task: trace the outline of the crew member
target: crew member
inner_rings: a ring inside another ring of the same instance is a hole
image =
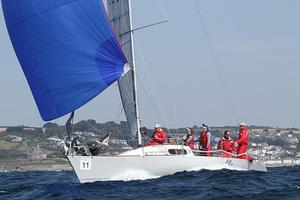
[[[222,157],[228,158],[232,158],[232,155],[235,151],[235,146],[234,141],[231,139],[230,134],[231,134],[227,129],[224,133],[224,137],[219,140],[218,143],[217,148],[218,146],[218,150],[223,150],[223,152],[221,152]]]
[[[194,136],[194,130],[191,128],[186,128],[186,136],[184,140],[184,145],[189,146],[193,151],[194,149],[194,143],[195,145]]]
[[[171,134],[168,134],[166,143],[171,144],[176,144],[176,141],[172,138]]]
[[[212,156],[212,151],[211,138],[211,134],[207,125],[203,124],[202,125],[202,129],[203,129],[201,133],[200,132],[199,141],[199,148],[201,152],[200,153],[201,156]]]
[[[252,157],[246,155],[247,147],[249,139],[249,137],[246,124],[245,122],[241,122],[240,125],[239,134],[235,142],[237,145],[237,154],[239,159],[246,159],[250,161],[252,161]]]
[[[160,145],[164,143],[166,139],[166,133],[161,129],[159,124],[156,124],[154,127],[154,131],[149,141],[145,146],[158,145]]]

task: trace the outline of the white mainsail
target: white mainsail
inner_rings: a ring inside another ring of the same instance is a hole
[[[120,94],[122,100],[123,106],[129,127],[131,135],[135,137],[138,135],[139,143],[141,145],[140,128],[140,123],[137,99],[136,79],[135,74],[135,61],[134,56],[133,37],[131,15],[130,0],[107,0],[106,3],[107,11],[114,29],[116,33],[123,51],[132,70],[122,77],[118,82]]]

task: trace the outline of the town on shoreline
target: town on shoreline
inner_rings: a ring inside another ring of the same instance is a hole
[[[54,123],[49,122],[40,127],[16,126],[0,126],[0,172],[23,171],[51,171],[70,170],[72,169],[64,155],[60,145],[66,134],[65,127]],[[249,126],[250,142],[248,146],[248,153],[256,159],[262,160],[269,167],[300,165],[300,129],[296,128],[276,128],[260,126]],[[73,135],[81,137],[91,141],[95,141],[105,134],[112,133],[109,143],[111,147],[110,151],[117,149],[127,150],[131,148],[130,142],[128,142],[128,130],[127,123],[123,121],[119,123],[114,122],[98,123],[93,119],[81,121],[73,125]],[[233,132],[233,137],[237,135],[238,127],[230,126],[225,127],[211,127],[210,130],[214,139],[220,138],[225,130],[229,130]],[[177,143],[181,143],[185,133],[185,128],[180,128],[176,129],[166,129],[167,132],[170,133]],[[193,126],[195,133],[195,137],[198,137],[202,127]],[[153,130],[149,129],[144,136],[145,141],[150,137]]]

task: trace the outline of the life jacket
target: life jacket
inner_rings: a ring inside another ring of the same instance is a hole
[[[209,138],[210,133],[209,132],[201,132],[200,136],[199,137],[199,144],[201,148],[200,147],[200,151],[204,151],[205,152],[200,152],[200,156],[212,156],[212,146],[210,142],[208,141],[212,138]],[[209,133],[209,135],[207,134]]]
[[[240,128],[238,137],[236,141],[237,142],[239,146],[243,146],[248,144],[249,138],[248,132],[246,127],[241,127],[243,128]]]
[[[231,152],[235,150],[234,142],[230,137],[227,139],[223,137],[218,143],[218,149],[221,150],[228,152]]]
[[[199,144],[203,147],[201,148],[211,147],[211,144],[208,144],[208,140],[212,138],[208,138],[208,132],[201,132],[199,138]]]
[[[194,149],[194,143],[195,145],[194,137],[194,133],[193,132],[188,134],[187,133],[185,140],[184,139],[185,144],[189,146],[193,151]]]

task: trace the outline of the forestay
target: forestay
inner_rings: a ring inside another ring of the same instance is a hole
[[[113,31],[110,25],[108,17],[102,1],[97,0],[2,0],[2,5],[8,31],[16,53],[26,77],[41,115],[44,120],[51,120],[62,116],[75,110],[89,101],[110,85],[121,77],[126,71],[124,68],[127,62]]]

